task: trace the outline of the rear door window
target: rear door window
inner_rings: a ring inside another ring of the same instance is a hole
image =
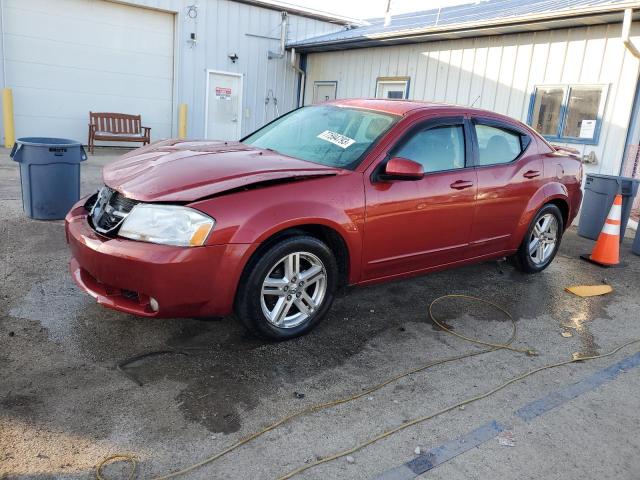
[[[480,123],[475,123],[475,129],[478,146],[478,166],[494,165],[510,163],[519,157],[529,143],[529,137],[514,130],[495,125],[491,125]]]

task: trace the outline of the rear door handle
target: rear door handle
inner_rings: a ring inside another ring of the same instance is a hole
[[[537,177],[541,175],[541,172],[536,170],[530,170],[526,172],[522,175],[526,178],[533,178]]]
[[[472,187],[474,183],[470,181],[459,180],[450,184],[450,188],[460,190]]]

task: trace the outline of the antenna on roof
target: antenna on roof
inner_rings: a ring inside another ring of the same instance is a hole
[[[474,100],[470,106],[471,107],[473,107],[475,105],[476,101],[478,101],[480,99],[481,95],[478,95]]]
[[[385,27],[390,25],[391,21],[391,6],[392,0],[388,0],[387,5],[386,13],[385,14],[384,25]]]

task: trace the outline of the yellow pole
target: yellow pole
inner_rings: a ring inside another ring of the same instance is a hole
[[[15,140],[15,132],[13,110],[13,105],[12,90],[9,88],[3,88],[2,91],[3,123],[4,127],[5,147],[9,148],[13,147]]]
[[[179,131],[179,138],[183,139],[187,137],[187,104],[179,104],[179,123],[178,127]]]

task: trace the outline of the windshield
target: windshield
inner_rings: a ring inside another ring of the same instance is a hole
[[[368,148],[382,136],[397,120],[397,116],[372,111],[324,105],[304,107],[287,114],[245,138],[243,143],[257,147],[272,150],[285,155],[329,166],[343,168],[355,168]]]

